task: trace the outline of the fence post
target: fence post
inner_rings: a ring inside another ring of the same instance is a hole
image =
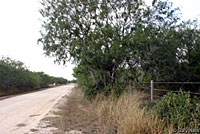
[[[151,101],[153,101],[154,97],[154,92],[153,94],[154,86],[154,82],[155,81],[151,80]]]

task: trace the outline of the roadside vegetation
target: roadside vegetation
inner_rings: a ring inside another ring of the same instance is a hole
[[[192,98],[189,93],[185,92],[181,92],[180,94],[176,94],[170,92],[166,95],[160,100],[155,101],[148,104],[149,106],[149,111],[151,111],[151,113],[155,115],[165,123],[165,127],[168,128],[170,127],[168,126],[172,126],[175,131],[181,130],[185,131],[188,130],[188,132],[193,133],[199,133],[200,131],[200,106],[198,102],[199,100],[199,98]],[[196,132],[192,132],[192,130],[195,131],[196,129]],[[186,133],[188,133],[187,132],[183,132]]]
[[[63,78],[59,78],[50,76],[42,72],[33,72],[28,70],[22,62],[13,60],[7,57],[2,57],[0,60],[0,96],[3,96],[12,94],[25,92],[39,89],[48,87],[51,85],[66,84],[67,82],[67,80]]]
[[[66,101],[59,106],[57,112],[53,112],[56,116],[51,117],[47,117],[45,120],[49,121],[51,125],[59,129],[54,131],[54,134],[63,134],[74,131],[78,132],[81,134],[163,134],[186,133],[190,134],[199,132],[200,124],[200,107],[195,100],[191,99],[189,93],[182,92],[179,94],[169,93],[162,98],[163,99],[152,102],[149,102],[148,97],[144,92],[134,91],[132,95],[125,93],[118,98],[114,96],[107,96],[100,94],[94,99],[90,101],[84,98],[84,95],[80,88],[75,87],[72,91],[71,95],[66,97]]]
[[[39,11],[44,18],[43,28],[41,31],[41,37],[38,41],[42,45],[46,55],[55,57],[56,61],[64,64],[70,60],[78,66],[74,70],[74,75],[77,79],[77,83],[84,91],[85,95],[89,100],[100,93],[110,94],[115,93],[118,97],[129,84],[130,92],[133,83],[151,82],[150,80],[165,82],[169,81],[174,82],[196,82],[200,81],[200,66],[199,62],[200,56],[200,32],[198,22],[190,20],[186,21],[181,20],[180,12],[178,8],[174,8],[173,4],[165,0],[154,0],[151,6],[147,6],[143,0],[127,1],[87,0],[72,0],[67,1],[63,0],[54,1],[50,0],[42,0],[43,8]],[[181,88],[192,91],[199,91],[200,85],[186,85]],[[170,90],[179,90],[180,86],[163,87]]]
[[[66,98],[66,102],[60,106],[58,112],[53,113],[58,116],[55,116],[46,118],[52,125],[58,128],[54,133],[57,134],[63,134],[67,132],[74,131],[78,131],[84,134],[137,134],[135,133],[142,134],[163,134],[164,130],[164,123],[155,116],[149,114],[149,115],[145,113],[145,109],[146,108],[142,107],[144,94],[140,92],[135,92],[133,96],[126,94],[122,95],[118,100],[114,97],[106,97],[102,94],[97,96],[92,102],[84,98],[84,94],[80,89],[76,87],[76,88],[72,89],[72,94]]]
[[[136,93],[133,89],[143,89],[142,85],[138,87],[138,84],[152,80],[160,82],[200,82],[200,35],[199,22],[193,20],[183,21],[178,8],[174,8],[173,4],[166,0],[154,0],[151,6],[146,6],[145,1],[139,0],[130,1],[122,0],[109,1],[105,0],[59,0],[55,1],[49,0],[42,0],[41,4],[44,7],[39,11],[44,18],[43,28],[41,33],[41,37],[38,41],[42,45],[46,55],[56,57],[55,61],[65,64],[67,61],[71,61],[77,65],[74,69],[74,75],[77,79],[77,83],[82,92],[80,97],[74,99],[70,99],[74,105],[66,104],[66,107],[71,107],[70,110],[64,109],[67,113],[62,124],[62,129],[65,130],[69,127],[63,124],[71,122],[84,126],[80,128],[89,127],[88,131],[94,129],[85,123],[85,118],[89,118],[89,124],[99,127],[102,133],[130,134],[135,133],[162,133],[171,133],[176,129],[199,128],[199,107],[193,95],[192,97],[187,93],[183,92],[179,94],[168,94],[158,101],[152,103],[140,101],[144,93]],[[183,91],[200,92],[200,85],[175,85],[171,86],[157,85],[167,90],[177,90],[182,89]],[[74,116],[83,117],[75,122],[67,115],[78,113],[82,113]],[[76,112],[71,111],[74,107]],[[127,92],[134,95],[129,96]],[[84,100],[82,94],[84,94]]]

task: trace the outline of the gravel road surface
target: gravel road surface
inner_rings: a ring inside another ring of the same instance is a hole
[[[65,96],[70,94],[71,90],[75,85],[73,84],[68,84],[70,85],[66,85],[47,89],[47,90],[40,91],[22,95],[17,96],[9,98],[2,100],[0,100],[0,134],[27,134],[31,133],[35,130],[36,131],[39,124],[41,120],[42,119],[47,116],[48,113],[55,107],[59,100],[60,100]]]

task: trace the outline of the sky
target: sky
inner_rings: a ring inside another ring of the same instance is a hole
[[[34,71],[42,71],[52,76],[68,78],[66,79],[70,80],[74,79],[72,75],[74,66],[67,62],[67,67],[59,65],[54,64],[54,58],[50,58],[45,56],[41,46],[37,45],[37,41],[40,37],[41,22],[40,18],[41,18],[39,11],[40,4],[38,0],[0,0],[0,56],[7,56],[12,58],[12,59],[21,61],[25,63],[29,70]]]
[[[45,56],[41,46],[37,45],[37,41],[40,37],[40,32],[42,22],[41,20],[41,16],[39,12],[40,6],[39,0],[0,0],[0,57],[2,56],[6,57],[7,56],[15,60],[23,61],[30,71],[42,71],[49,75],[59,77],[63,77],[69,80],[75,79],[72,77],[73,72],[73,68],[76,66],[68,62],[65,66],[54,64],[54,58],[50,58]],[[180,7],[182,14],[184,20],[198,18],[200,22],[200,0],[173,0],[175,7]],[[146,0],[149,5],[152,0]]]
[[[168,0],[174,4],[174,7],[179,7],[181,11],[182,15],[183,19],[182,17],[183,20],[194,19],[198,19],[200,22],[200,0]],[[151,2],[152,4],[152,0],[145,0],[148,4],[148,6]]]

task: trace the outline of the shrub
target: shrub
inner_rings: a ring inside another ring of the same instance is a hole
[[[151,103],[153,104],[152,112],[155,114],[166,123],[166,127],[167,126],[173,125],[176,128],[196,128],[200,127],[200,115],[199,111],[200,111],[198,104],[193,100],[195,99],[191,99],[190,94],[185,92],[181,92],[180,94],[177,94],[169,92],[168,94],[163,97],[160,101],[155,102],[155,104]]]

